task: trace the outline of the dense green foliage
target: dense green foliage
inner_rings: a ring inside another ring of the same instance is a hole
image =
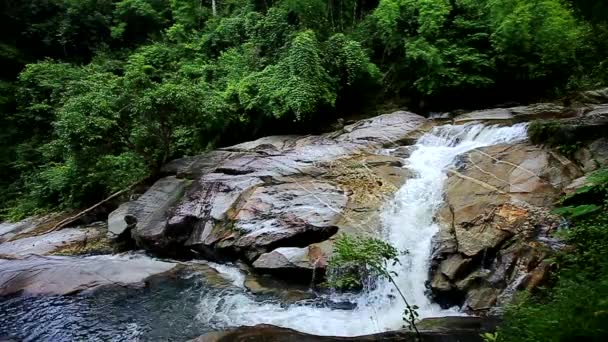
[[[563,199],[566,207],[556,210],[570,218],[572,226],[559,232],[571,248],[559,254],[554,262],[559,268],[553,280],[556,284],[551,288],[542,290],[534,295],[526,295],[506,311],[504,324],[498,332],[499,341],[605,341],[608,335],[608,169],[603,169],[590,176],[589,183],[574,194]]]
[[[498,101],[531,99],[577,88],[598,86],[607,80],[608,32],[604,5],[580,0],[294,0],[26,0],[2,2],[0,16],[0,126],[0,208],[14,218],[57,206],[75,207],[91,203],[135,181],[154,177],[166,160],[255,136],[322,126],[339,116],[356,112],[385,100],[409,101],[411,106],[430,104],[427,109],[461,106],[472,107]]]

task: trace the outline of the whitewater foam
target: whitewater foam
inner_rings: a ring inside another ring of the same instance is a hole
[[[408,252],[400,256],[400,264],[394,265],[391,270],[397,273],[395,281],[410,303],[417,306],[421,318],[460,314],[457,309],[443,310],[428,298],[426,284],[428,280],[432,238],[439,230],[434,218],[443,201],[444,185],[449,167],[453,165],[459,155],[476,148],[504,143],[512,143],[526,139],[526,124],[519,124],[509,127],[485,126],[478,123],[459,126],[448,125],[436,127],[419,139],[411,156],[405,160],[406,166],[417,176],[408,180],[396,194],[393,201],[387,204],[382,216],[384,230],[381,237],[392,244],[399,250]],[[372,289],[355,296],[332,295],[334,301],[350,301],[356,303],[356,309],[346,310],[302,304],[284,306],[274,302],[260,302],[245,292],[230,290],[220,294],[203,295],[200,302],[198,319],[203,323],[219,329],[237,326],[261,324],[271,324],[319,335],[352,336],[376,333],[401,328],[404,305],[392,284],[385,280]],[[220,272],[232,272],[223,268]]]

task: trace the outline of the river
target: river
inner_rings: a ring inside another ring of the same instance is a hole
[[[215,289],[198,277],[169,281],[158,281],[143,289],[102,289],[90,294],[62,297],[41,297],[33,298],[13,297],[0,300],[0,336],[5,335],[29,341],[179,341],[196,336],[208,331],[263,323],[292,328],[304,332],[320,335],[355,336],[400,328],[403,324],[402,315],[404,306],[393,285],[386,281],[380,281],[377,285],[358,294],[332,294],[318,300],[287,305],[274,301],[257,298],[246,292],[243,286],[244,277],[237,268],[223,265],[216,268],[235,285],[229,288]],[[426,288],[433,236],[440,230],[434,218],[443,201],[443,192],[448,168],[457,166],[458,156],[475,148],[504,143],[512,143],[526,138],[526,124],[519,124],[508,127],[469,124],[460,126],[447,125],[436,127],[419,139],[405,165],[416,174],[404,184],[391,202],[385,205],[381,237],[403,252],[398,263],[390,269],[396,273],[396,282],[410,303],[417,306],[421,318],[461,314],[457,308],[445,310],[430,301]],[[354,309],[342,309],[322,303],[346,301],[355,304]]]

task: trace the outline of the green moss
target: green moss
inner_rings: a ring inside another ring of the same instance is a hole
[[[109,254],[113,253],[114,249],[109,240],[105,237],[101,237],[96,239],[84,242],[78,242],[67,246],[56,251],[51,254],[55,255],[72,256],[81,255],[88,255]]]

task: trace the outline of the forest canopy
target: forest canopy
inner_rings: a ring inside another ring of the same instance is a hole
[[[406,101],[413,109],[450,109],[495,104],[504,101],[526,101],[604,85],[608,80],[608,23],[608,4],[602,1],[574,0],[147,0],[10,0],[2,2],[0,26],[0,126],[0,207],[3,215],[16,218],[57,207],[78,207],[98,201],[114,191],[157,174],[160,167],[170,159],[202,152],[212,147],[270,133],[303,130],[326,124],[337,117],[367,110],[384,101]]]

